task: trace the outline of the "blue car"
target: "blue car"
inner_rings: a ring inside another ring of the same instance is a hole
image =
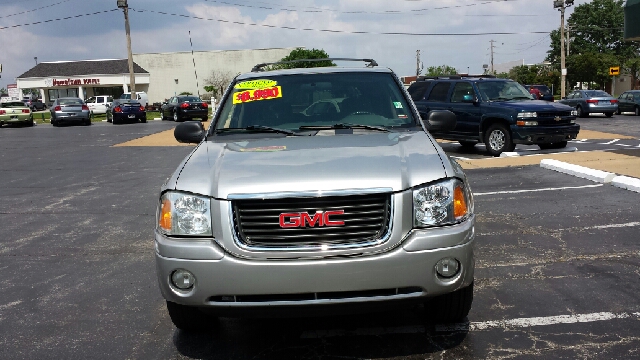
[[[618,100],[604,91],[598,90],[575,90],[558,102],[574,107],[577,111],[577,117],[587,117],[592,113],[604,113],[607,117],[611,117],[614,113],[618,111]]]
[[[106,114],[107,118],[107,122],[112,122],[114,125],[129,122],[138,122],[146,123],[147,120],[146,115],[146,109],[141,103],[127,99],[116,99],[107,109]]]

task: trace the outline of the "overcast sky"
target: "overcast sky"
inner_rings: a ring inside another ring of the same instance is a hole
[[[559,28],[560,14],[553,6],[553,0],[245,0],[129,0],[132,47],[134,53],[190,51],[189,30],[195,51],[290,47],[321,48],[333,57],[374,58],[381,66],[390,67],[401,76],[416,74],[416,50],[420,50],[424,67],[444,64],[455,67],[461,72],[482,73],[482,65],[490,63],[490,40],[495,40],[494,64],[524,59],[526,64],[542,62],[549,47],[549,31]],[[38,62],[97,59],[123,59],[127,57],[123,14],[116,6],[117,0],[0,0],[0,62],[3,66],[0,88],[15,82],[15,78],[35,66],[35,56]],[[575,0],[577,6],[589,0]],[[567,8],[567,19],[574,9]],[[499,35],[495,33],[518,33],[514,35]],[[405,33],[400,35],[386,35],[382,33]],[[475,36],[480,33],[494,33]]]

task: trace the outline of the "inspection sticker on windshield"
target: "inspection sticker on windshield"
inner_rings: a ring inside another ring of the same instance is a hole
[[[396,109],[402,109],[403,107],[402,103],[400,102],[393,102],[394,105]]]
[[[277,85],[277,82],[273,80],[263,79],[259,79],[257,80],[245,81],[237,83],[234,87],[234,89],[241,89],[248,90],[257,89],[261,89],[273,87]]]
[[[282,98],[282,91],[281,86],[272,86],[274,87],[260,89],[241,91],[233,94],[233,104],[240,104],[254,101],[263,100],[267,100],[271,99]]]

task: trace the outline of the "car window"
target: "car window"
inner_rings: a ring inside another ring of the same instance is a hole
[[[25,105],[23,102],[13,101],[10,102],[6,102],[0,103],[2,108],[24,108],[25,106]]]
[[[542,95],[547,95],[551,93],[550,89],[547,86],[543,85],[537,85],[532,87],[540,91]]]
[[[171,104],[175,104],[177,103],[177,99],[176,97],[172,97],[170,101]]]
[[[448,82],[437,82],[433,87],[426,101],[433,101],[444,102],[447,100],[447,96],[450,88],[452,84]]]
[[[609,97],[611,96],[607,93],[603,91],[597,90],[588,90],[590,91],[585,91],[586,98],[587,97]]]
[[[180,97],[178,98],[178,102],[202,102],[202,100],[200,98],[191,96],[188,96],[184,97]]]
[[[454,89],[451,98],[451,102],[454,103],[462,102],[464,95],[469,95],[474,96],[474,91],[472,86],[471,83],[467,82],[457,82],[454,87]]]
[[[59,99],[58,104],[61,105],[82,105],[84,104],[82,100],[80,99]]]
[[[107,102],[113,102],[114,98],[113,100],[113,97],[109,96],[108,98],[107,96]]]
[[[409,92],[414,102],[415,101],[419,101],[423,100],[423,98],[430,84],[432,83],[428,82],[420,81],[422,82],[415,82],[408,87],[408,92]]]
[[[396,126],[415,126],[415,122],[407,101],[392,74],[386,73],[359,73],[339,73],[271,76],[263,79],[241,81],[234,84],[233,92],[223,106],[214,128],[245,128],[251,125],[277,127],[296,131],[302,126],[325,126],[344,123],[391,127]],[[313,109],[323,102],[327,102],[326,112],[320,113],[305,110]]]
[[[635,93],[634,96],[635,99],[640,99],[640,93]]]

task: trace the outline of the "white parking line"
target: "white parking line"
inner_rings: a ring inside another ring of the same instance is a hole
[[[579,228],[583,230],[596,229],[618,228],[619,228],[640,226],[640,222],[628,222],[630,223],[616,224],[612,224],[602,225],[587,227],[581,227]],[[566,229],[559,229],[560,231],[567,230],[572,230],[576,228],[568,228]]]
[[[588,185],[568,187],[549,188],[535,189],[524,190],[502,191],[491,192],[479,193],[475,193],[472,195],[477,196],[493,195],[504,194],[508,194],[527,193],[532,192],[553,191],[570,189],[574,189],[593,188],[602,186],[605,184],[596,184],[594,185]]]
[[[545,326],[561,324],[590,323],[590,322],[607,321],[619,319],[640,318],[640,312],[624,312],[620,313],[606,312],[598,312],[600,313],[578,314],[540,317],[520,318],[505,320],[448,324],[437,324],[434,329],[438,332],[467,331],[479,331],[493,329],[502,329],[525,328],[537,326]],[[424,326],[420,325],[396,327],[388,327],[360,328],[353,330],[338,329],[326,330],[313,330],[303,332],[300,337],[306,339],[351,336],[377,336],[391,334],[400,334],[423,333],[426,331]]]
[[[614,140],[604,143],[599,143],[602,145],[607,145],[612,144],[620,140],[621,139],[614,139]]]

